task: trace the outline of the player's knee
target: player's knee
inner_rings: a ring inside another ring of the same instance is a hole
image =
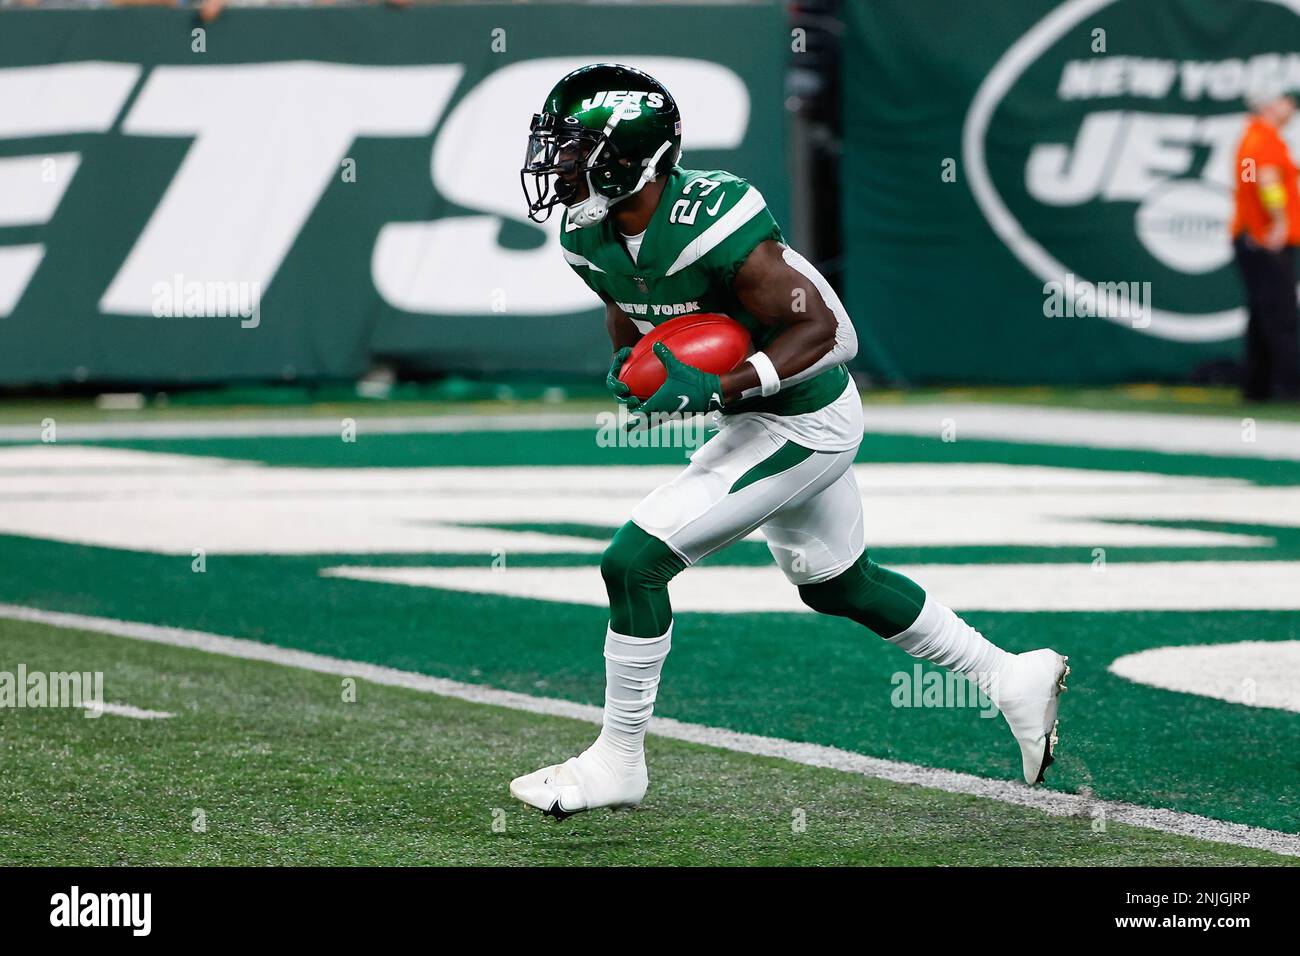
[[[854,577],[855,565],[829,580],[799,586],[798,591],[801,599],[806,606],[820,613],[837,616],[851,616],[856,604],[855,593],[858,589],[849,578]]]
[[[624,599],[639,592],[651,591],[666,587],[668,581],[686,565],[668,546],[629,521],[616,534],[602,556],[601,571],[611,601]]]
[[[925,592],[908,578],[878,565],[864,553],[856,563],[834,578],[815,584],[800,586],[799,591],[803,602],[818,612],[853,619],[885,639],[893,637],[914,623],[925,601]]]
[[[600,568],[607,590],[612,597],[623,592],[627,589],[629,579],[635,570],[630,561],[629,557],[624,550],[617,547],[615,542],[611,542],[602,555]]]
[[[820,584],[798,585],[798,590],[801,601],[812,610],[824,614],[837,614],[837,611],[829,600],[827,594]]]
[[[858,618],[864,610],[869,609],[876,596],[878,588],[877,576],[880,569],[864,551],[858,560],[836,576],[821,582],[799,586],[799,594],[804,604],[817,612],[831,615]]]

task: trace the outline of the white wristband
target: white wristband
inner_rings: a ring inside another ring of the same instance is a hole
[[[781,380],[770,358],[764,352],[758,351],[745,360],[754,367],[759,375],[761,395],[765,397],[777,393],[781,387]]]

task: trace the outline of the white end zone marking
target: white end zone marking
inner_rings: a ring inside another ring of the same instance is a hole
[[[1100,800],[961,773],[865,756],[836,748],[754,735],[656,717],[648,731],[656,736],[836,770],[953,793],[966,794],[1039,810],[1054,816],[1087,817],[1103,808],[1109,820],[1208,841],[1259,849],[1287,856],[1300,856],[1300,836],[1176,811]],[[602,708],[555,699],[547,699],[380,666],[191,630],[0,604],[0,619],[22,620],[65,628],[73,628],[171,646],[191,648],[223,656],[274,663],[321,673],[354,677],[380,685],[406,688],[451,698],[549,716],[565,717],[599,725],[602,720]]]
[[[1217,415],[1128,411],[1119,413],[1097,410],[1011,404],[940,402],[894,407],[864,406],[865,432],[937,437],[945,418],[953,418],[962,438],[1059,446],[1153,451],[1168,454],[1190,454],[1234,458],[1300,461],[1300,423],[1268,419],[1256,420],[1254,441],[1243,441],[1243,417]]]
[[[1005,442],[1154,451],[1170,454],[1196,454],[1235,458],[1300,461],[1300,422],[1258,418],[1253,442],[1242,441],[1242,416],[1191,413],[1124,412],[988,402],[938,400],[901,407],[869,403],[864,406],[865,434],[894,434],[938,438],[944,418],[954,418],[963,437]],[[338,438],[338,418],[317,417],[271,417],[59,423],[58,442],[122,439],[140,440],[326,436]],[[588,412],[548,412],[472,415],[358,417],[357,435],[479,433],[487,431],[599,431],[601,409]],[[0,425],[0,442],[41,443],[42,427],[34,423]]]
[[[189,555],[195,541],[203,541],[208,554],[349,554],[450,552],[483,555],[499,547],[511,552],[600,553],[605,540],[538,531],[504,530],[510,525],[556,526],[573,523],[617,528],[643,496],[681,471],[673,466],[562,466],[313,468],[248,464],[198,456],[188,465],[185,456],[66,444],[0,447],[0,533],[127,550]],[[1260,487],[1242,481],[1012,465],[860,465],[853,467],[863,493],[873,546],[988,545],[1078,546],[1085,555],[1098,546],[1271,547],[1272,537],[1181,527],[1181,522],[1300,526],[1300,487]]]
[[[1166,690],[1198,695],[1249,706],[1273,708],[1300,713],[1300,641],[1243,641],[1224,644],[1159,647],[1123,656],[1115,660],[1108,669],[1114,674],[1134,682]]]
[[[162,440],[182,438],[229,438],[339,436],[339,418],[320,416],[291,418],[254,417],[214,419],[87,422],[70,422],[58,425],[57,435],[60,442],[122,439],[139,440]],[[422,434],[527,430],[597,430],[598,424],[594,413],[526,413],[522,414],[422,416],[378,416],[357,418],[358,434]],[[0,442],[40,442],[42,430],[40,424],[0,426]]]
[[[1193,561],[1189,562],[1113,562],[1100,572],[1085,562],[1038,564],[901,565],[895,568],[960,611],[987,611],[1300,610],[1300,561]],[[321,576],[602,607],[609,602],[603,582],[595,567],[517,567],[505,575],[486,567],[372,566],[346,565],[321,569]],[[813,613],[774,566],[704,566],[673,580],[672,605],[679,612],[724,613]]]

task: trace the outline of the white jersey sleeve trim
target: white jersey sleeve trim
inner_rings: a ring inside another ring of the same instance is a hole
[[[765,200],[757,189],[751,185],[736,204],[686,246],[664,275],[670,276],[698,261],[766,207]]]
[[[835,341],[830,351],[807,368],[783,380],[783,388],[811,378],[828,368],[847,363],[856,356],[858,348],[856,330],[841,301],[831,286],[815,267],[796,251],[786,246],[783,250],[783,259],[789,266],[802,274],[811,281],[826,305],[836,319]]]
[[[594,272],[604,272],[604,270],[595,265],[581,255],[572,252],[566,249],[562,249],[565,260],[572,266],[577,267],[587,268]]]
[[[858,342],[855,328],[843,305],[833,289],[817,269],[796,251],[785,246],[782,253],[784,261],[793,269],[809,279],[836,320],[835,340],[830,350],[805,369],[780,380],[780,387],[784,389],[809,379],[834,366],[845,364],[857,356]],[[740,399],[746,399],[766,393],[761,386],[754,386],[741,392]]]

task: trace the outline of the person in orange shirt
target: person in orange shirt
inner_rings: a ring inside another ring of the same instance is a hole
[[[1296,112],[1295,100],[1276,89],[1255,91],[1246,98],[1252,113],[1237,152],[1235,212],[1231,229],[1237,265],[1246,289],[1248,314],[1242,388],[1246,401],[1300,401],[1300,344],[1298,338],[1296,250],[1300,243],[1300,186],[1297,182],[1297,170],[1281,131]]]

